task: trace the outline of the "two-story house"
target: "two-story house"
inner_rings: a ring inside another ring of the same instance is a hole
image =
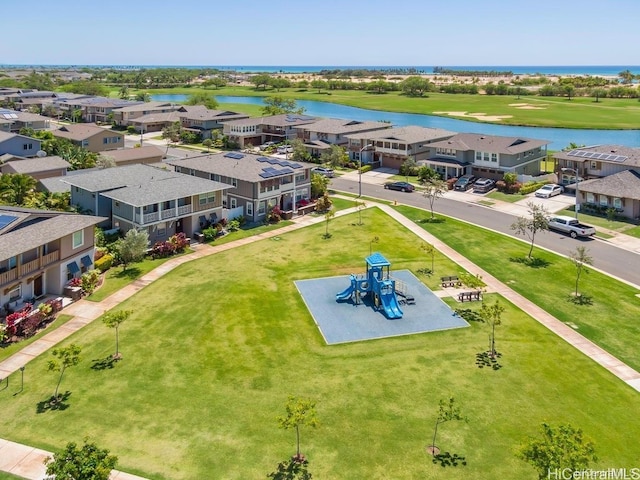
[[[50,121],[47,117],[37,114],[26,112],[0,108],[0,131],[18,133],[23,128],[30,128],[34,130],[44,130],[50,128]]]
[[[144,102],[115,109],[112,111],[114,124],[121,127],[126,127],[131,125],[135,125],[133,121],[143,116],[173,112],[182,107],[180,105],[170,102],[163,102],[154,101],[150,102]],[[153,130],[144,130],[146,132]],[[163,127],[158,128],[160,131]],[[177,116],[176,121],[179,120]]]
[[[540,174],[540,163],[546,158],[548,141],[518,137],[508,137],[469,133],[459,133],[447,139],[429,145],[429,156],[421,163],[426,165],[440,173],[444,179],[458,177],[464,174],[473,174],[479,177],[491,178],[497,180],[502,179],[505,173],[513,173],[534,176]]]
[[[364,164],[372,164],[373,166],[397,169],[410,157],[417,161],[428,158],[431,144],[452,137],[456,133],[441,129],[416,126],[405,126],[347,135],[349,142],[347,149],[351,160],[356,162],[360,161]],[[359,157],[362,151],[362,158]]]
[[[52,103],[53,108],[57,111],[59,116],[72,117],[74,112],[80,112],[80,117],[83,122],[96,123],[111,123],[113,111],[125,107],[139,105],[145,102],[88,95],[73,95],[65,94],[59,98],[55,99]]]
[[[93,268],[94,250],[94,226],[102,220],[100,217],[68,213],[1,206],[0,211],[0,305],[16,310],[24,301],[49,294],[60,295],[68,281]]]
[[[587,209],[593,209],[597,211],[603,211],[609,208],[613,208],[620,214],[629,218],[636,219],[640,218],[640,148],[633,148],[616,145],[598,145],[600,146],[583,147],[554,153],[559,184],[565,185],[566,189],[575,191],[576,179],[578,180],[578,197],[576,203]]]
[[[223,183],[174,172],[144,164],[135,164],[64,176],[61,180],[71,186],[71,203],[106,219],[98,225],[105,228],[116,228],[126,233],[130,229],[146,230],[151,244],[166,240],[176,233],[183,233],[189,237],[216,219],[222,219],[222,202],[223,192],[230,187]]]
[[[218,130],[222,132],[224,122],[235,120],[248,119],[250,115],[224,110],[211,110],[202,105],[197,105],[193,106],[186,106],[178,110],[179,114],[179,120],[183,129],[188,130],[200,135],[202,139],[212,138],[212,130]]]
[[[0,131],[0,155],[8,154],[21,157],[32,157],[36,156],[37,152],[41,150],[41,142],[40,140],[23,135]]]
[[[166,161],[174,167],[176,172],[222,182],[227,184],[224,202],[225,207],[237,214],[236,209],[241,209],[240,214],[244,215],[250,222],[264,220],[270,208],[277,206],[284,211],[294,211],[300,201],[309,199],[311,194],[310,171],[316,164],[280,159],[254,154],[234,152],[227,152]]]
[[[98,153],[103,151],[119,149],[124,147],[124,134],[116,131],[98,126],[94,123],[79,123],[77,124],[65,125],[56,130],[52,131],[53,137],[66,139],[75,145],[83,148],[89,151]]]
[[[300,114],[282,114],[273,116],[250,118],[239,120],[226,121],[223,125],[223,134],[240,149],[243,149],[250,144],[254,146],[260,145],[268,141],[272,141],[278,143],[294,139],[298,137],[297,127],[317,121],[318,118]]]
[[[297,138],[301,139],[309,152],[313,157],[318,157],[323,153],[330,150],[331,145],[335,145],[347,147],[349,141],[346,135],[360,133],[364,133],[373,131],[384,130],[392,128],[391,124],[383,122],[336,119],[331,118],[329,119],[320,119],[312,123],[299,126],[294,128],[297,132]]]

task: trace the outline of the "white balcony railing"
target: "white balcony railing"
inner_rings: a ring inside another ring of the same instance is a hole
[[[189,205],[179,206],[178,209],[178,216],[180,216],[191,213],[192,211],[192,206],[190,203]]]

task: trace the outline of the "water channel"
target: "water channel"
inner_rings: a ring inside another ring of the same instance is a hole
[[[572,143],[579,145],[588,145],[613,144],[631,147],[640,147],[640,130],[608,130],[513,126],[473,122],[451,118],[420,114],[400,113],[371,110],[325,102],[305,100],[297,100],[297,104],[305,109],[304,113],[311,116],[330,118],[338,118],[362,121],[387,121],[396,126],[416,125],[425,127],[438,128],[461,133],[475,133],[491,135],[542,139],[550,142],[548,149],[553,150],[560,150]],[[262,97],[226,96],[216,96],[217,101],[221,103],[234,103],[258,105],[263,105]],[[182,94],[166,94],[162,95],[150,95],[153,101],[175,102],[180,103],[186,101],[189,96]]]

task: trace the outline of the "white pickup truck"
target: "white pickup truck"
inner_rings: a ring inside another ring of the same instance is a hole
[[[549,221],[549,229],[559,231],[570,235],[572,238],[593,236],[597,233],[594,227],[582,224],[575,218],[567,216],[552,216]]]

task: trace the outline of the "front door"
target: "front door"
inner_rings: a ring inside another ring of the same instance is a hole
[[[41,274],[34,279],[33,284],[33,296],[37,298],[43,295],[44,294],[43,287],[43,275]]]

